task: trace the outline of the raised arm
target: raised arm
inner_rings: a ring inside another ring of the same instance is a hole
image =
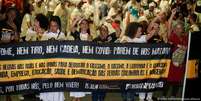
[[[71,28],[71,31],[73,34],[76,30],[76,26],[79,22],[81,19],[80,17],[76,17],[73,21]]]
[[[169,37],[172,31],[172,27],[173,17],[175,16],[176,12],[176,8],[174,8],[171,13],[171,15],[168,21],[168,37]]]
[[[160,25],[156,22],[161,20],[158,19],[161,19],[160,16],[158,16],[154,18],[149,25],[147,29],[148,36],[147,34],[146,40],[148,40],[152,38],[153,36],[158,34],[160,29],[159,26]]]
[[[147,37],[146,35],[146,39],[147,41],[153,37],[154,35],[158,33],[158,30],[152,29],[154,30],[151,30],[149,31]]]
[[[148,32],[152,31],[154,24],[154,23],[160,19],[160,16],[158,16],[154,18],[148,26],[147,31]]]

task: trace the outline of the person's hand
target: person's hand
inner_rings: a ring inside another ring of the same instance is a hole
[[[173,8],[175,9],[172,9],[171,13],[172,11],[172,15],[175,15],[177,11],[177,8]]]
[[[116,33],[116,37],[118,37],[119,38],[121,34],[121,28],[117,28],[115,29]]]
[[[152,36],[157,34],[157,31],[154,29],[150,31],[149,34],[150,35]]]
[[[155,21],[162,21],[162,16],[161,15],[163,14],[159,14],[155,17]]]
[[[79,22],[82,18],[83,17],[77,16],[75,18],[74,16],[73,23],[73,27],[75,27]]]
[[[75,18],[75,22],[77,22],[77,23],[83,18],[79,16],[78,16],[76,17]]]

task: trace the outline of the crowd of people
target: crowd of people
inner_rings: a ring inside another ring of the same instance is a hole
[[[168,81],[171,85],[166,88],[167,90],[163,92],[165,97],[168,89],[172,88],[171,96],[181,96],[181,92],[182,85],[185,69],[185,57],[188,44],[188,36],[189,32],[193,32],[200,31],[201,17],[201,0],[27,0],[24,6],[24,11],[19,11],[14,4],[4,8],[0,2],[0,44],[33,41],[56,40],[64,40],[87,41],[102,43],[168,43],[172,45],[172,59]],[[85,96],[85,94],[92,94],[93,101],[104,101],[107,92],[71,92],[70,96],[74,98],[73,101],[80,101],[80,98]],[[45,101],[64,101],[65,98],[62,92],[54,92],[52,93],[41,93],[40,98]],[[152,96],[154,92],[150,92],[146,93],[137,93],[140,101],[148,100],[149,101],[153,101]],[[134,101],[136,93],[130,92],[123,92],[122,95],[123,101]],[[52,98],[54,94],[56,97]]]

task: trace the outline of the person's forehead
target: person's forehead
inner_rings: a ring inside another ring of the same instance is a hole
[[[182,25],[178,24],[177,26],[176,24],[176,28],[182,28]]]
[[[89,23],[85,20],[81,21],[81,24],[84,24]]]
[[[50,21],[50,24],[52,24],[56,25],[58,23],[55,21]]]
[[[141,26],[136,29],[140,30],[142,29],[142,26]]]
[[[101,27],[101,30],[104,31],[108,31],[108,29],[104,27]]]

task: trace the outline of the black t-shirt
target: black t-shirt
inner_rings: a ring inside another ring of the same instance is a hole
[[[104,43],[108,42],[108,39],[107,38],[103,39],[99,36],[93,40],[93,42],[100,43]]]
[[[78,40],[82,40],[80,38],[80,33],[77,31],[73,32],[75,33],[71,32],[71,36],[72,35],[74,39],[78,41]]]
[[[116,32],[112,33],[111,34],[106,37],[108,38],[103,39],[99,38],[101,37],[99,36],[93,40],[93,42],[102,43],[106,43],[106,42],[110,43],[114,43],[118,38],[116,35]]]
[[[108,42],[113,43],[119,38],[116,36],[116,32],[113,32],[115,33],[111,33],[108,37],[108,39],[107,37]]]
[[[149,38],[148,43],[160,43],[164,42],[161,36],[157,35],[155,35],[150,39]]]

